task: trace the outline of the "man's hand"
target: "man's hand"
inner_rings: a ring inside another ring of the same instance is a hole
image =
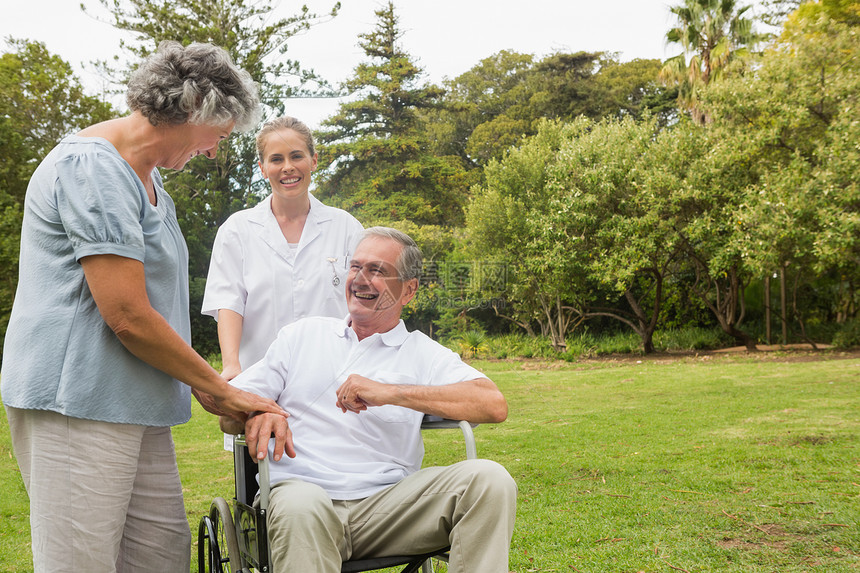
[[[350,374],[344,383],[336,390],[337,400],[336,404],[344,413],[349,411],[357,413],[365,410],[369,407],[384,405],[390,403],[390,395],[392,391],[396,391],[396,386],[377,382],[356,374]]]
[[[285,416],[268,413],[254,413],[247,420],[244,427],[246,440],[249,451],[256,460],[264,460],[268,452],[268,446],[270,438],[274,437],[275,441],[273,456],[274,461],[279,461],[285,452],[289,458],[296,458],[296,453],[294,449],[292,434]]]

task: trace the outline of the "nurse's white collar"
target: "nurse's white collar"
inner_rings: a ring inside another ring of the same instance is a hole
[[[395,327],[390,330],[383,333],[376,333],[367,338],[378,337],[386,346],[398,346],[404,343],[409,335],[409,333],[402,318]],[[345,338],[349,336],[352,331],[352,336],[356,336],[351,327],[351,320],[349,315],[343,321],[336,323],[335,330],[338,336]]]
[[[310,208],[307,219],[316,222],[330,221],[333,217],[333,213],[330,207],[324,204],[311,194],[309,194]],[[270,194],[257,204],[250,213],[250,220],[257,224],[264,225],[268,219],[274,218],[271,208],[271,194]]]

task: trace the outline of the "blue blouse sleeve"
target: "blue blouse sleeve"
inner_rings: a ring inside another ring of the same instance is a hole
[[[145,254],[144,233],[142,223],[145,208],[149,207],[147,200],[145,205],[142,185],[128,164],[119,157],[105,150],[100,150],[90,153],[67,156],[56,164],[57,180],[55,195],[59,215],[74,250],[77,261],[89,255],[112,254],[143,261]]]

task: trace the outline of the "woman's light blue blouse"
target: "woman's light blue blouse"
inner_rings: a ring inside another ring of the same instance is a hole
[[[133,356],[102,319],[86,283],[79,259],[93,255],[118,255],[143,262],[149,302],[186,341],[190,341],[187,249],[176,218],[174,203],[164,190],[158,171],[153,172],[158,206],[152,205],[138,176],[110,143],[103,139],[71,136],[63,140],[38,166],[27,189],[21,241],[19,281],[4,345],[1,385],[3,403],[14,408],[50,410],[72,417],[112,422],[165,427],[186,422],[190,417],[190,388]]]

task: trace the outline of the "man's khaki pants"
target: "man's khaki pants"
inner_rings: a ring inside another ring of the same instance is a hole
[[[515,517],[517,488],[515,482],[502,466],[489,460],[467,460],[450,466],[426,468],[365,499],[345,501],[331,500],[322,488],[296,479],[279,482],[271,490],[268,526],[273,572],[305,571],[338,573],[344,560],[395,555],[421,554],[451,545],[449,573],[480,571],[486,573],[508,573],[508,557]]]

